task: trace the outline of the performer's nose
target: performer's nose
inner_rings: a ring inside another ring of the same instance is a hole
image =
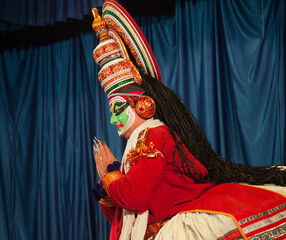
[[[112,113],[110,120],[110,124],[115,125],[116,125],[117,121],[117,117],[113,114]]]

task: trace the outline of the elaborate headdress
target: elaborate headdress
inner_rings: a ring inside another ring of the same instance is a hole
[[[100,40],[99,44],[94,50],[93,55],[95,62],[99,65],[101,69],[98,75],[98,79],[108,97],[110,106],[114,100],[119,99],[122,101],[127,101],[127,97],[140,97],[144,91],[140,86],[142,82],[142,79],[137,68],[130,59],[129,53],[131,53],[136,62],[136,65],[145,73],[161,81],[161,77],[158,65],[151,49],[143,34],[130,15],[116,2],[112,0],[108,0],[104,2],[102,9],[102,19],[99,15],[96,9],[92,10],[94,18],[92,26]],[[129,98],[128,102],[136,104],[136,98]],[[145,99],[143,100],[148,102],[153,100]]]

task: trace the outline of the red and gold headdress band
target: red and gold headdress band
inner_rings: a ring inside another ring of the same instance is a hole
[[[122,6],[112,0],[106,0],[103,5],[102,9],[103,15],[101,19],[96,9],[92,10],[94,18],[93,28],[100,39],[100,43],[95,49],[93,53],[94,60],[102,68],[98,74],[98,79],[109,99],[110,103],[119,96],[124,100],[128,96],[140,96],[143,90],[136,86],[141,86],[142,80],[138,70],[132,62],[129,57],[126,47],[128,48],[136,61],[136,63],[144,72],[161,81],[161,77],[158,65],[151,49],[142,32],[131,17]],[[133,85],[135,87],[129,87]]]

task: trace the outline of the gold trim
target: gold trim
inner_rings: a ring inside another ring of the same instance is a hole
[[[111,207],[115,206],[114,202],[112,200],[109,196],[105,196],[107,197],[104,197],[99,200],[100,204],[101,204],[106,207]]]
[[[137,142],[136,147],[137,148],[139,148],[145,146],[145,143],[147,139],[149,131],[149,128],[147,128],[143,130],[139,133]]]
[[[118,179],[123,177],[124,175],[119,171],[112,171],[114,172],[110,172],[106,174],[102,180],[102,185],[108,196],[110,196],[109,189],[111,184]]]
[[[146,232],[145,233],[144,240],[151,239],[153,240],[156,236],[157,234],[160,230],[173,216],[171,216],[164,219],[161,219],[155,222],[148,225],[147,226]]]

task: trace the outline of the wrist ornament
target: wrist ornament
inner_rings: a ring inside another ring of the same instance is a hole
[[[98,201],[103,205],[107,207],[111,207],[115,206],[115,205],[111,199],[106,193],[106,192],[103,187],[103,183],[100,179],[99,182],[95,184],[92,190],[93,195],[94,199]],[[108,165],[107,167],[107,171],[110,173],[115,171],[119,171],[121,163],[118,161],[114,161],[113,163]],[[109,184],[107,184],[108,188],[111,183]],[[114,177],[110,178],[113,179]],[[108,180],[110,180],[109,177]]]
[[[111,199],[106,193],[102,186],[102,182],[100,179],[99,182],[95,184],[95,185],[92,190],[92,193],[95,200],[101,202],[99,203],[106,207],[111,207],[115,206],[115,205]]]
[[[102,186],[105,191],[106,192],[108,196],[110,196],[109,189],[111,184],[118,179],[123,177],[124,176],[120,171],[116,170],[117,171],[113,171],[106,174],[102,180]]]
[[[101,198],[99,201],[99,203],[106,207],[111,207],[115,206],[114,202],[112,200],[109,196],[105,195],[107,196]]]
[[[102,186],[102,183],[100,179],[98,182],[98,183],[95,184],[92,190],[92,193],[95,200],[98,201],[102,198],[106,196],[106,192],[104,190]]]
[[[113,172],[114,171],[120,170],[121,163],[118,161],[114,161],[113,163],[108,165],[107,167],[107,171],[109,172]]]

